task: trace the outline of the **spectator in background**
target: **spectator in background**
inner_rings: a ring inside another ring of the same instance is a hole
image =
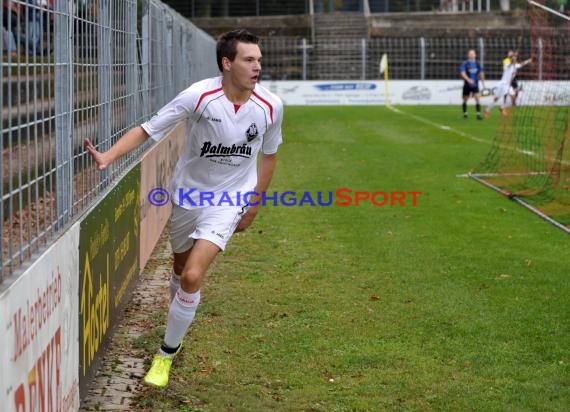
[[[27,53],[30,55],[43,55],[43,30],[42,13],[40,7],[40,0],[26,0],[27,5],[24,13],[26,22],[26,39]]]
[[[3,50],[10,54],[13,57],[17,57],[18,53],[17,52],[17,48],[15,40],[12,32],[7,29],[8,28],[3,27]]]
[[[5,48],[14,56],[18,54],[18,45],[22,39],[21,22],[21,10],[20,6],[12,1],[3,1],[3,27],[4,29],[3,36]]]

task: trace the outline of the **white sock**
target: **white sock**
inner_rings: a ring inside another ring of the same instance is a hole
[[[181,276],[178,275],[177,276],[173,270],[171,275],[170,282],[170,301],[172,302],[177,291],[180,287],[180,282]]]
[[[187,293],[180,288],[179,288],[175,295],[175,296],[170,305],[166,331],[164,339],[164,344],[169,348],[176,348],[181,344],[182,340],[193,320],[200,301],[200,291],[193,293]]]
[[[495,106],[496,102],[497,101],[493,101],[487,106],[486,111],[487,112],[489,113],[494,106]]]

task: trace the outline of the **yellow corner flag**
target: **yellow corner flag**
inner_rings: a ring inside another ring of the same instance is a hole
[[[388,81],[388,57],[386,53],[384,53],[381,58],[380,61],[379,66],[379,70],[380,74],[384,74],[385,90],[385,103],[388,108],[390,106],[389,102]]]

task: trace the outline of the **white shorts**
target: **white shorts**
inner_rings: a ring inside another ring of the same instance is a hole
[[[215,244],[223,251],[227,243],[231,237],[243,215],[247,209],[247,206],[215,206],[186,209],[172,202],[172,210],[170,220],[170,241],[172,249],[174,253],[183,253],[191,248],[195,239],[204,239],[210,241]]]
[[[495,90],[495,96],[499,97],[503,97],[509,94],[510,85],[506,84],[498,84]]]

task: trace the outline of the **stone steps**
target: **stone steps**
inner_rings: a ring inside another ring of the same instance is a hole
[[[369,38],[367,18],[361,13],[326,13],[314,15],[315,35],[314,49],[311,64],[313,77],[320,79],[345,79],[350,80],[362,78],[362,39]]]

